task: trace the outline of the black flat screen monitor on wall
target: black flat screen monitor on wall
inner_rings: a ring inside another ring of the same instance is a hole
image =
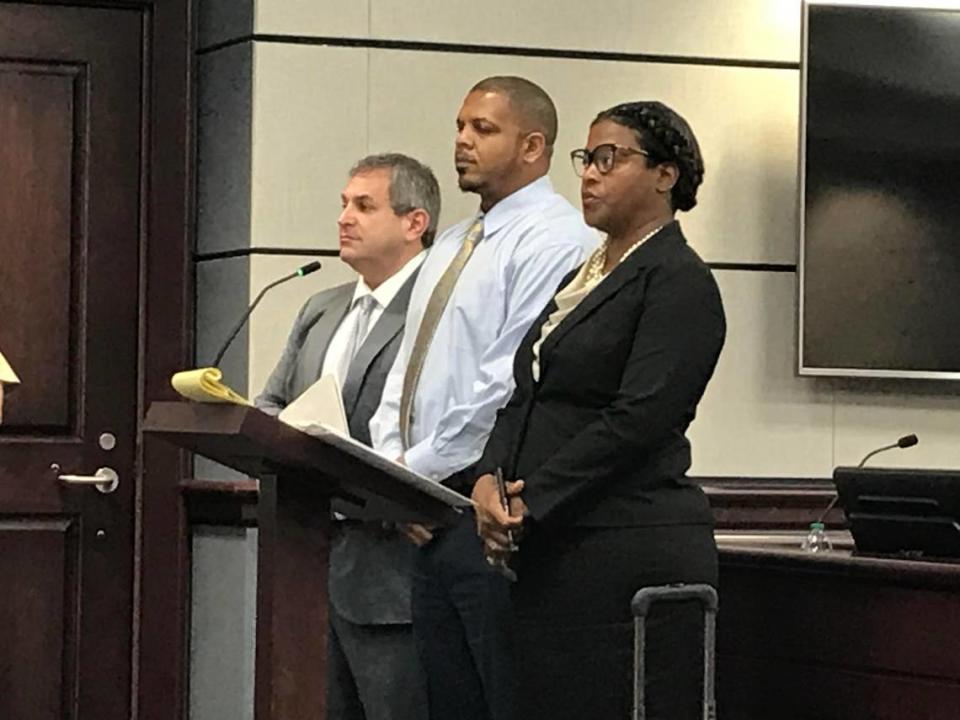
[[[799,370],[801,374],[960,379],[960,10],[805,2],[804,11],[802,82]]]

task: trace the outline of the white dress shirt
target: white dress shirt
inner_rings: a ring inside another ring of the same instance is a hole
[[[474,216],[446,230],[431,248],[413,288],[407,312],[404,337],[395,362],[387,378],[380,407],[369,424],[374,448],[393,460],[403,455],[409,468],[439,481],[476,462],[481,456],[498,411],[507,402],[514,389],[512,366],[515,352],[527,330],[553,296],[562,278],[599,244],[597,234],[585,224],[579,211],[555,191],[548,177],[542,177],[499,202],[484,217],[484,233],[457,282],[436,329],[426,357],[412,407],[411,446],[404,451],[399,428],[399,409],[403,379],[424,310],[434,287],[461,246]]]
[[[342,388],[347,373],[340,370],[360,313],[360,299],[368,295],[372,296],[374,303],[369,322],[364,336],[359,338],[357,348],[361,346],[366,336],[375,326],[377,322],[404,284],[423,262],[426,253],[422,251],[408,261],[400,270],[383,282],[376,289],[371,290],[362,277],[358,278],[349,311],[338,326],[330,340],[323,362],[321,375],[336,374]]]

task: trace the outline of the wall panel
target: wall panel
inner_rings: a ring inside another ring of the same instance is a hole
[[[833,460],[832,436],[833,396],[830,381],[798,377],[795,371],[795,277],[793,273],[721,271],[715,272],[726,310],[728,329],[725,347],[690,433],[694,456],[693,474],[700,476],[825,477],[831,473]]]
[[[255,47],[254,95],[252,142],[252,228],[250,244],[256,247],[337,248],[337,238],[335,222],[340,210],[340,194],[352,164],[368,152],[367,127],[368,104],[367,77],[367,50],[361,49],[257,43]]]
[[[960,469],[960,388],[956,383],[936,382],[889,382],[863,381],[855,383],[840,380],[841,388],[837,394],[835,437],[835,452],[838,464],[857,464],[866,453],[878,447],[895,442],[902,435],[916,433],[921,442],[913,448],[886,452],[870,462],[874,466]]]
[[[466,92],[477,81],[492,74],[519,74],[536,82],[549,91],[558,108],[560,128],[552,174],[555,186],[579,207],[579,181],[569,163],[569,150],[584,145],[589,124],[598,111],[625,100],[660,99],[687,117],[700,141],[707,171],[698,208],[682,218],[690,240],[708,261],[794,263],[796,258],[797,216],[796,212],[798,75],[797,71],[538,58],[390,50],[370,50],[370,147],[374,150],[398,150],[414,155],[432,166],[441,182],[444,204],[441,226],[447,226],[476,211],[477,196],[463,196],[457,189],[453,161],[456,116]]]
[[[667,4],[656,0],[608,0],[596,6],[575,0],[489,0],[481,4],[464,0],[420,0],[414,5],[403,0],[356,0],[347,4],[325,0],[259,0],[256,4],[256,32],[319,37],[341,37],[631,53],[670,55],[775,62],[799,62],[800,0],[675,0]]]

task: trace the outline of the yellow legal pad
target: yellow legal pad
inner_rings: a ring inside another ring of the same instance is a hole
[[[208,367],[178,372],[171,379],[172,386],[182,396],[190,400],[207,403],[231,403],[241,405],[253,405],[249,401],[221,382],[222,374],[218,368]]]

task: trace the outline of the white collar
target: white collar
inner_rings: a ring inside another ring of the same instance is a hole
[[[367,295],[372,295],[378,306],[385,309],[389,305],[408,279],[420,267],[427,252],[422,251],[411,259],[395,273],[383,282],[376,289],[371,290],[361,275],[358,279],[351,304],[351,309],[359,299]]]
[[[484,223],[484,238],[492,235],[516,215],[528,212],[531,205],[550,199],[556,194],[549,176],[544,175],[536,180],[520,188],[501,200],[483,215]]]

